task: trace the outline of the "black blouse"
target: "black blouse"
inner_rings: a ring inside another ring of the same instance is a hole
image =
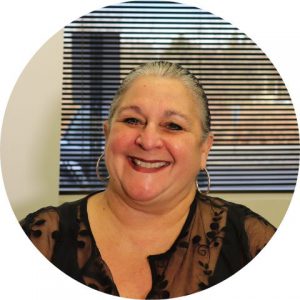
[[[197,192],[184,225],[179,235],[169,250],[164,253],[149,256],[148,259],[152,274],[152,287],[146,298],[159,299],[183,296],[203,290],[224,280],[245,266],[265,246],[276,230],[269,222],[243,205],[236,204],[217,198],[206,196]],[[65,203],[58,207],[47,207],[30,214],[20,222],[25,232],[36,247],[58,268],[76,280],[93,288],[112,295],[119,295],[110,270],[102,258],[90,229],[87,213],[87,202],[91,194],[78,201]]]

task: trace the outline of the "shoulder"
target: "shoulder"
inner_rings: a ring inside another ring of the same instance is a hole
[[[240,239],[245,239],[250,256],[253,257],[265,246],[275,233],[276,229],[271,223],[262,216],[249,208],[247,206],[231,202],[220,198],[204,196],[205,201],[211,204],[212,209],[217,208],[227,211],[227,219],[226,226],[228,231],[228,227],[232,228],[230,231],[234,230],[238,235]]]
[[[68,232],[64,229],[70,227],[75,224],[81,207],[86,201],[88,197],[83,198],[75,201],[70,202],[66,202],[58,206],[50,206],[41,208],[36,211],[29,214],[23,219],[19,222],[26,234],[35,246],[50,260],[51,260],[56,242],[63,238],[62,236],[63,232]]]
[[[232,218],[237,219],[244,222],[251,219],[256,220],[264,225],[273,227],[275,230],[275,227],[267,220],[261,215],[253,211],[253,210],[246,206],[241,204],[228,201],[218,197],[204,196],[202,196],[202,198],[205,202],[209,203],[212,207],[212,209],[216,208],[223,209],[228,211],[228,218]]]
[[[29,214],[24,218],[20,222],[20,224],[24,230],[27,235],[29,235],[28,229],[34,226],[42,226],[47,225],[47,227],[53,227],[57,226],[60,220],[61,216],[65,210],[72,211],[76,208],[80,206],[80,204],[87,198],[82,198],[82,199],[70,202],[66,202],[58,206],[49,206],[41,208]],[[38,236],[40,231],[35,232],[35,234],[33,230],[32,234]]]

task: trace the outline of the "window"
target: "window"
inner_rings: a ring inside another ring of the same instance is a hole
[[[212,116],[212,130],[215,135],[215,142],[208,161],[208,170],[211,175],[211,191],[293,191],[298,173],[299,149],[299,139],[296,116],[287,90],[279,74],[267,57],[251,39],[227,22],[203,10],[178,3],[158,0],[154,1],[132,1],[110,6],[90,13],[66,26],[64,33],[64,67],[62,109],[62,122],[60,174],[60,194],[83,193],[104,188],[106,184],[98,182],[95,172],[95,164],[105,145],[101,122],[107,118],[110,103],[122,79],[133,68],[144,62],[156,59],[164,59],[179,63],[190,70],[198,77],[206,92]],[[105,165],[100,173],[105,176]]]

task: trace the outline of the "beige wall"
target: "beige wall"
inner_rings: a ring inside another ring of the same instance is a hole
[[[61,30],[49,40],[35,55],[24,70],[16,84],[7,107],[2,132],[2,171],[7,193],[14,211],[18,219],[22,218],[26,214],[43,206],[54,205],[80,198],[80,196],[58,196],[59,156],[60,121],[62,70],[63,34]],[[216,195],[227,200],[244,204],[264,216],[278,227],[285,213],[292,195],[291,193],[226,193]]]
[[[6,109],[2,130],[1,149],[2,171],[6,190],[12,206],[18,218],[23,216],[33,210],[46,205],[58,203],[59,145],[60,112],[62,73],[63,32],[58,32],[36,53],[27,65],[17,81]]]

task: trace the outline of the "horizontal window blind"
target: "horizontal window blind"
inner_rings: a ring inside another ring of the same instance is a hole
[[[275,67],[257,45],[243,33],[224,20],[206,11],[179,3],[164,1],[132,1],[114,5],[91,12],[65,27],[64,34],[64,55],[61,135],[60,193],[83,193],[104,188],[106,183],[96,180],[95,165],[98,157],[105,147],[105,143],[102,128],[102,122],[107,119],[110,103],[121,81],[130,70],[142,63],[156,59],[162,59],[179,63],[190,70],[198,77],[206,92],[212,117],[212,128],[215,138],[214,145],[208,160],[208,169],[211,179],[211,191],[293,191],[298,173],[299,151],[299,137],[296,116],[287,90]],[[204,174],[199,174],[199,185],[205,190],[206,180]],[[107,172],[103,164],[100,174],[106,176]]]

